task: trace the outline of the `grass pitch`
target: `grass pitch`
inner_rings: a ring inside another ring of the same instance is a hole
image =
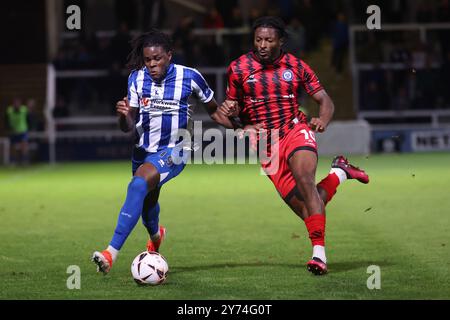
[[[364,168],[372,180],[367,186],[351,180],[340,186],[334,199],[327,207],[327,255],[330,273],[322,278],[307,273],[305,264],[310,257],[311,249],[304,224],[290,210],[279,197],[270,181],[260,174],[258,165],[189,165],[182,174],[164,186],[160,196],[161,212],[160,222],[168,228],[168,236],[160,251],[169,261],[170,272],[166,284],[156,287],[138,287],[130,275],[131,260],[146,247],[147,234],[140,221],[124,246],[110,274],[105,276],[96,273],[90,258],[93,251],[103,249],[110,241],[130,177],[130,163],[123,162],[41,165],[28,168],[0,168],[0,299],[450,299],[450,285],[450,154],[436,153],[432,154],[388,155],[365,157],[350,157],[351,162]],[[67,267],[78,265],[81,271],[81,289],[70,290],[66,287]],[[366,285],[369,265],[378,265],[381,271],[381,289],[369,290]],[[321,157],[317,175],[318,182],[328,171],[331,157]]]

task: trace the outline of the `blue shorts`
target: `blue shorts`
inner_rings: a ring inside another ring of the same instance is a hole
[[[29,140],[28,139],[28,134],[26,133],[22,133],[18,134],[12,134],[10,137],[10,143],[13,144],[14,144]]]
[[[160,187],[171,179],[177,176],[184,168],[187,162],[188,152],[183,151],[182,147],[166,148],[154,153],[150,153],[140,148],[134,148],[132,158],[132,173],[134,174],[142,163],[150,163],[156,168],[160,175],[160,181],[157,187]]]

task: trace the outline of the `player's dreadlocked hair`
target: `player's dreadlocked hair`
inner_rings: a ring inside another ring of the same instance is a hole
[[[169,36],[162,32],[156,29],[151,29],[150,31],[140,35],[131,41],[132,50],[128,56],[127,67],[133,70],[140,69],[144,66],[143,51],[144,48],[154,46],[160,46],[167,52],[172,51],[172,42]]]
[[[276,30],[280,38],[286,38],[287,34],[285,28],[285,24],[282,19],[272,16],[266,16],[258,18],[254,21],[252,28],[254,33],[257,28],[262,27],[268,27],[272,28]]]

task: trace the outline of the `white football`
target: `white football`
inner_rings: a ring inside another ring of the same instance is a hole
[[[133,261],[131,267],[131,272],[134,279],[138,284],[143,285],[157,285],[162,284],[166,280],[167,274],[169,270],[167,262],[165,258],[160,254],[156,252],[152,252],[144,251],[137,256]]]

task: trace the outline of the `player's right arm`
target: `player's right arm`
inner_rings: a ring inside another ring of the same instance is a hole
[[[242,95],[242,82],[238,74],[233,69],[234,61],[228,66],[227,73],[227,79],[226,100],[219,106],[218,111],[222,116],[228,117],[233,124],[234,129],[242,128],[243,126],[239,118],[239,111],[240,113],[239,104],[239,99]]]
[[[128,78],[128,85],[127,96],[120,101],[116,102],[116,108],[117,114],[119,118],[119,125],[120,129],[124,132],[129,132],[134,129],[136,115],[139,109],[139,97],[137,91],[137,82],[138,71],[134,70],[135,71],[131,72]]]
[[[120,129],[124,132],[128,132],[134,129],[134,119],[135,119],[138,108],[133,108],[129,105],[128,98],[124,96],[123,100],[118,101],[116,104],[116,108],[117,114],[119,118],[119,125]]]
[[[238,101],[232,100],[225,100],[218,109],[218,112],[227,117],[233,122],[239,123],[239,126],[234,126],[234,129],[237,129],[238,138],[242,139],[246,135],[248,135],[250,140],[250,145],[251,149],[256,150],[257,138],[258,132],[264,128],[263,123],[249,124],[243,125],[238,117],[239,113],[239,106]]]

